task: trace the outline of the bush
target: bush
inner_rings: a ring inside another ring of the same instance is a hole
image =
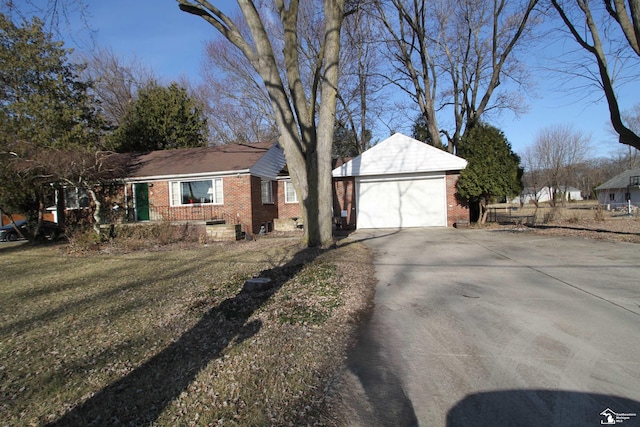
[[[132,224],[117,224],[110,229],[103,229],[100,236],[91,229],[84,228],[74,230],[69,237],[69,251],[73,253],[80,253],[102,251],[126,252],[159,247],[178,243],[195,244],[206,244],[209,240],[203,227],[187,223],[178,225],[167,222],[160,223]]]
[[[67,230],[68,246],[68,252],[73,253],[91,253],[99,250],[101,245],[104,241],[103,236],[96,233],[93,229],[89,228],[80,227],[72,230]]]
[[[602,205],[597,205],[594,210],[594,220],[599,221],[604,221],[605,219],[604,213],[604,209]]]

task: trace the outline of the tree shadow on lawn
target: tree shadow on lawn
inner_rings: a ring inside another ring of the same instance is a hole
[[[299,252],[285,265],[262,271],[258,277],[271,278],[271,286],[266,290],[249,292],[241,290],[233,297],[225,300],[205,313],[201,320],[177,340],[147,362],[119,380],[109,385],[50,425],[56,426],[119,425],[134,425],[149,424],[156,420],[167,406],[185,390],[203,368],[213,360],[221,356],[223,351],[231,344],[238,344],[259,332],[263,323],[259,320],[248,321],[252,314],[269,300],[286,282],[320,254],[320,250],[308,249]]]

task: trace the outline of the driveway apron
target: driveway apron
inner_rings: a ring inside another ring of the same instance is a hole
[[[348,360],[348,409],[351,414],[350,425],[375,426],[539,426],[640,425],[640,245],[574,238],[537,236],[527,232],[433,228],[421,229],[357,231],[352,238],[363,242],[374,250],[377,284],[374,308]]]

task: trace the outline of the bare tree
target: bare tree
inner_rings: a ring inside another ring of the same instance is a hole
[[[370,13],[354,13],[345,19],[343,33],[342,52],[340,64],[340,77],[338,95],[338,105],[337,120],[348,132],[352,154],[359,154],[371,147],[371,131],[374,121],[380,119],[385,116],[386,108],[383,107],[386,96],[384,92],[386,79],[382,77],[382,56],[380,52],[380,40],[382,36],[382,29],[379,24]]]
[[[88,30],[89,35],[91,32],[91,28],[87,11],[88,5],[85,0],[0,0],[0,13],[4,13],[13,21],[18,21],[29,20],[33,16],[37,16],[44,22],[46,30],[54,35],[58,38],[63,38],[62,35],[66,35],[70,39],[75,40],[77,35],[74,31],[71,23],[72,18],[81,20],[83,31]]]
[[[521,195],[521,205],[526,198],[538,208],[541,193],[546,184],[542,162],[542,160],[538,155],[534,146],[529,146],[525,148],[522,158],[522,165],[524,169],[523,180],[523,191]]]
[[[203,80],[199,91],[205,104],[213,143],[254,142],[278,138],[278,130],[270,100],[259,75],[243,53],[225,38],[220,38],[207,43],[201,73]],[[250,37],[242,16],[234,19],[245,38]]]
[[[597,70],[587,70],[582,77],[591,78],[597,75],[597,85],[606,98],[609,108],[611,124],[619,136],[619,142],[640,149],[640,136],[624,123],[618,99],[619,86],[616,85],[616,66],[623,62],[629,61],[637,65],[640,57],[640,0],[605,0],[593,3],[587,0],[551,0],[552,5],[559,14],[566,27],[582,49],[591,55],[597,66]],[[631,79],[637,79],[637,75],[632,75]]]
[[[497,91],[503,80],[511,80],[518,85],[525,85],[527,74],[517,56],[517,46],[523,44],[530,35],[531,17],[538,0],[530,0],[517,2],[502,0],[465,0],[460,2],[417,0],[390,0],[391,7],[379,1],[378,13],[389,34],[389,49],[394,66],[395,73],[393,82],[416,102],[424,119],[430,139],[435,147],[442,145],[441,133],[447,136],[449,152],[453,152],[464,132],[476,125],[487,111],[509,109],[516,112],[521,112],[523,103],[517,92]],[[453,129],[449,131],[438,126],[437,112],[448,108],[453,112]]]
[[[243,54],[225,38],[219,38],[207,43],[205,58],[202,68],[203,83],[198,92],[207,105],[213,143],[249,142],[277,138],[278,131],[273,110],[266,90],[259,75]],[[371,15],[364,13],[354,13],[346,17],[343,27],[338,93],[336,135],[348,135],[348,142],[334,141],[340,152],[344,151],[342,144],[349,144],[348,152],[358,154],[370,147],[373,121],[383,116],[386,110],[382,107],[383,93],[383,82],[378,46],[379,32]],[[302,11],[298,26],[298,31],[305,49],[301,54],[301,62],[303,85],[308,93],[312,90],[315,60],[321,48],[323,35],[318,29],[323,27],[313,9],[313,1],[301,2]],[[272,45],[282,45],[285,36],[278,27],[270,26],[268,33]],[[250,38],[250,32],[241,14],[232,18],[244,38]],[[284,59],[280,52],[274,52],[280,68],[284,69]],[[281,78],[287,85],[287,77],[284,73]]]
[[[452,4],[446,1],[435,11],[439,27],[440,39],[444,53],[442,66],[450,81],[450,89],[442,94],[446,97],[442,104],[451,106],[453,110],[455,127],[452,135],[446,133],[450,151],[457,146],[461,136],[477,125],[481,117],[490,113],[509,110],[519,114],[527,108],[522,96],[522,88],[526,88],[528,83],[528,74],[518,55],[532,40],[532,28],[540,19],[531,19],[538,0],[514,1],[498,0],[486,1],[466,0]],[[505,80],[510,80],[515,89],[497,90]]]
[[[137,97],[138,90],[157,81],[153,71],[138,60],[134,59],[126,63],[109,48],[98,48],[89,55],[82,58],[87,65],[84,72],[85,77],[93,83],[92,88],[96,97],[100,102],[100,107],[106,120],[113,125],[118,126],[131,104]]]
[[[436,104],[438,73],[435,58],[441,54],[438,44],[432,42],[438,38],[430,24],[431,20],[426,9],[429,3],[425,0],[391,0],[388,2],[378,1],[376,13],[388,32],[387,45],[387,50],[394,72],[390,82],[400,90],[405,92],[417,105],[424,120],[429,138],[434,146],[442,145],[439,126],[436,116]]]
[[[299,0],[274,0],[276,14],[271,14],[266,18],[260,15],[254,1],[237,0],[251,33],[250,39],[243,36],[234,22],[207,0],[178,0],[181,10],[203,18],[239,49],[247,58],[261,78],[269,96],[280,132],[280,142],[284,150],[294,186],[299,196],[305,228],[304,243],[309,246],[326,246],[332,242],[332,230],[331,211],[332,205],[331,156],[335,118],[341,27],[344,15],[344,0],[324,0],[322,10],[318,11],[323,20],[319,30],[323,35],[320,48],[312,58],[309,46],[301,45],[303,39],[299,37],[298,28],[301,6]],[[275,22],[280,26],[284,35],[284,41],[281,47],[284,54],[284,69],[280,68],[276,58],[275,49],[268,36],[266,24]],[[313,59],[313,69],[311,91],[306,92],[300,67],[305,59]],[[287,76],[286,85],[281,76],[281,71]]]
[[[570,126],[564,125],[557,125],[543,128],[538,134],[532,146],[530,155],[525,157],[532,157],[532,164],[537,170],[530,169],[529,173],[542,172],[544,186],[549,195],[552,206],[554,206],[558,198],[565,199],[564,193],[570,185],[575,185],[577,168],[586,160],[590,150],[590,137],[582,132],[575,130]]]
[[[102,207],[104,200],[100,191],[109,188],[124,175],[127,163],[127,157],[121,154],[93,149],[61,148],[36,144],[19,140],[12,140],[0,154],[2,174],[6,177],[11,176],[11,181],[5,189],[22,190],[23,194],[18,194],[12,206],[36,221],[36,227],[33,234],[37,239],[47,205],[48,195],[54,190],[59,192],[58,200],[61,200],[64,187],[82,189],[88,193],[93,204],[92,214],[93,218],[92,225],[98,235],[103,214]],[[65,225],[64,209],[58,209],[58,223]]]

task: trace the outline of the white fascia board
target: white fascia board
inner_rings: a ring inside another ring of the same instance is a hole
[[[442,171],[436,171],[430,173],[426,172],[395,174],[387,174],[359,176],[355,176],[356,182],[373,182],[396,181],[407,181],[429,179],[442,179],[446,177],[446,174],[442,173]]]
[[[210,178],[229,176],[246,175],[250,174],[249,168],[244,170],[238,170],[218,172],[209,172],[189,174],[171,175],[164,175],[152,176],[129,178],[125,178],[124,181],[128,183],[156,181],[183,180],[189,180],[199,178]]]

